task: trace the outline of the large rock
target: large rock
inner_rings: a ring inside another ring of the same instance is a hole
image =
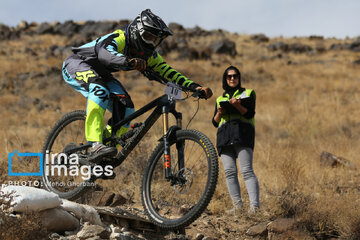
[[[57,24],[54,28],[54,33],[60,34],[63,35],[72,36],[72,35],[77,33],[79,29],[79,25],[78,24],[73,22],[74,21],[68,20],[70,21],[67,21],[62,24]]]
[[[360,52],[360,38],[357,38],[355,41],[350,44],[349,49],[350,50],[356,52]]]
[[[82,229],[77,234],[78,239],[82,240],[91,239],[109,239],[111,233],[112,232],[105,229],[106,228],[96,225],[92,225],[85,223]]]
[[[46,22],[45,22],[41,24],[36,28],[35,33],[38,34],[52,34],[54,33],[54,29],[53,26]]]
[[[266,235],[267,233],[267,224],[268,224],[267,222],[263,222],[263,223],[258,224],[249,228],[246,233],[247,235],[251,236]]]
[[[289,45],[281,41],[278,42],[272,43],[270,43],[267,48],[267,49],[273,51],[281,50],[282,51],[287,52],[289,49]]]
[[[269,41],[269,39],[266,35],[262,34],[256,34],[251,36],[251,40],[255,41],[256,43],[267,42]]]
[[[61,233],[67,231],[71,231],[77,229],[80,225],[79,220],[69,213],[63,209],[61,208],[52,208],[54,209],[49,209],[39,212],[39,213],[41,217],[41,221],[43,225],[48,231],[53,232]]]
[[[222,39],[222,40],[215,42],[212,43],[210,47],[211,50],[215,53],[222,54],[226,54],[231,56],[235,56],[237,52],[236,51],[236,46],[235,42],[232,41],[227,39]]]
[[[283,42],[279,41],[281,42],[277,42],[269,44],[267,48],[269,49],[267,50],[275,51],[280,50],[284,52],[304,53],[307,53],[313,51],[313,49],[311,46],[300,43],[287,44]]]
[[[295,227],[296,226],[296,222],[295,219],[289,218],[279,218],[268,224],[267,229],[272,232],[281,233],[289,230]]]
[[[79,33],[85,37],[93,36],[95,35],[99,35],[112,32],[113,31],[117,29],[115,29],[116,23],[114,22],[101,22],[87,21],[84,25],[80,26],[79,31]]]
[[[320,159],[320,163],[324,166],[338,167],[339,166],[353,167],[353,166],[350,161],[340,156],[336,156],[328,152],[324,151],[321,154]]]

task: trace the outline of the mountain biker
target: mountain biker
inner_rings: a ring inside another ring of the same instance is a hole
[[[171,81],[190,88],[204,91],[206,99],[212,96],[211,88],[203,87],[192,81],[167,64],[155,49],[165,38],[173,34],[161,18],[152,13],[150,9],[146,9],[139,14],[125,29],[125,31],[117,30],[113,32],[81,46],[72,49],[73,54],[66,59],[63,64],[63,77],[68,84],[87,98],[87,114],[85,124],[85,130],[86,140],[93,145],[89,153],[96,158],[104,156],[115,156],[118,150],[114,147],[105,146],[102,142],[104,125],[104,114],[106,109],[112,112],[113,106],[119,106],[119,112],[118,116],[113,116],[112,121],[118,122],[134,112],[134,105],[129,95],[120,82],[112,76],[111,72],[135,70],[142,72],[148,67],[152,68],[162,76]],[[115,133],[119,136],[127,131],[130,123],[122,127]],[[110,129],[109,124],[105,133],[109,134]],[[110,93],[115,94],[116,98],[110,98]]]
[[[236,158],[238,158],[241,173],[244,179],[250,200],[250,206],[249,213],[255,213],[259,207],[259,187],[258,180],[253,170],[253,154],[255,135],[255,123],[254,119],[256,98],[255,91],[251,89],[246,89],[241,86],[241,73],[236,67],[230,66],[224,72],[222,81],[222,85],[225,92],[217,98],[214,116],[212,120],[214,126],[218,128],[217,135],[217,146],[218,152],[222,160],[225,172],[227,187],[233,202],[234,207],[226,212],[230,213],[234,213],[242,208],[243,204],[241,196],[240,188],[236,163]]]

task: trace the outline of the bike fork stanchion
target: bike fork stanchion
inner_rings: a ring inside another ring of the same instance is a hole
[[[168,112],[169,110],[167,106],[163,106],[162,112],[163,118],[163,132],[164,150],[164,161],[165,177],[167,180],[171,180],[172,175],[171,170],[170,148],[169,140],[167,134],[168,128],[169,130],[168,116]]]
[[[176,144],[177,153],[178,161],[178,169],[179,171],[185,167],[184,154],[185,145],[185,141],[177,141]],[[174,109],[172,112],[174,115],[175,116],[178,129],[179,130],[183,129],[182,128],[182,115],[180,112],[176,112]],[[176,136],[176,133],[175,134]]]

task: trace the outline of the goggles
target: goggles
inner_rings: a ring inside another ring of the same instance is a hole
[[[153,45],[155,47],[159,45],[162,39],[162,38],[159,37],[147,31],[142,31],[141,30],[140,35],[142,39],[145,43]]]

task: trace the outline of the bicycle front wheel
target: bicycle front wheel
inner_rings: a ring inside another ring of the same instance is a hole
[[[209,139],[203,134],[196,130],[177,130],[175,138],[170,140],[170,158],[172,173],[175,180],[171,181],[166,180],[164,166],[164,143],[162,142],[155,148],[144,171],[141,193],[142,201],[145,210],[148,216],[153,223],[163,228],[170,229],[178,229],[187,226],[197,219],[206,208],[212,197],[217,183],[218,173],[218,163],[217,154],[213,145]],[[183,163],[180,163],[179,159],[183,159]]]

